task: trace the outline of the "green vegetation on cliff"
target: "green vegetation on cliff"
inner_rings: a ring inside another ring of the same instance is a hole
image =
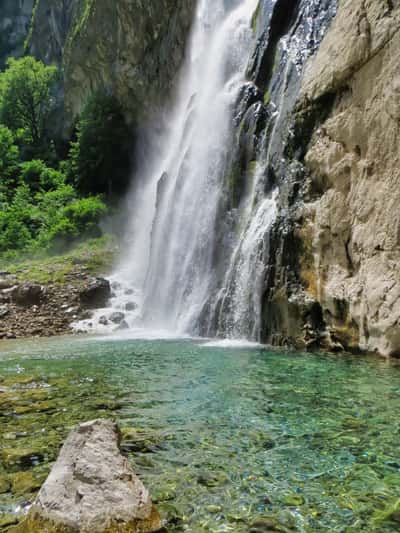
[[[0,73],[0,258],[4,260],[14,259],[22,255],[48,252],[57,253],[87,238],[99,237],[102,233],[99,223],[109,211],[110,202],[116,193],[122,193],[126,182],[126,170],[129,165],[128,152],[125,146],[129,133],[120,110],[113,98],[100,92],[90,97],[77,122],[75,140],[71,143],[65,160],[57,151],[57,140],[49,127],[55,104],[54,92],[58,74],[56,68],[47,66],[31,57],[8,60],[6,70]]]
[[[21,138],[24,148],[28,150],[28,155],[41,155],[48,156],[48,150],[49,139],[48,127],[53,101],[52,91],[56,81],[57,71],[55,67],[47,66],[31,57],[27,57],[19,59],[10,58],[7,62],[7,69],[0,75],[0,120],[2,124],[8,127]]]

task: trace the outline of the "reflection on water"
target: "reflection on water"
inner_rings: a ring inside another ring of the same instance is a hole
[[[186,340],[122,340],[113,342],[100,340],[63,339],[26,343],[4,343],[0,345],[0,512],[0,526],[12,522],[16,508],[30,502],[49,469],[68,430],[79,421],[97,417],[117,417],[123,429],[123,446],[163,514],[170,519],[169,531],[239,532],[276,530],[281,531],[398,531],[400,516],[400,367],[382,360],[273,352],[259,347],[223,347]]]

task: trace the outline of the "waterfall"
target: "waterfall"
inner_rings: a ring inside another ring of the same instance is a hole
[[[118,330],[153,330],[157,336],[161,329],[171,335],[184,334],[261,342],[271,334],[271,286],[286,284],[291,271],[277,271],[280,256],[279,245],[293,230],[290,213],[304,178],[302,166],[291,151],[291,140],[294,134],[292,113],[298,97],[305,63],[318,47],[335,12],[336,0],[198,0],[195,18],[183,68],[178,78],[177,89],[171,108],[160,115],[156,127],[147,127],[140,169],[135,176],[133,189],[127,200],[129,220],[123,254],[111,280],[114,294],[109,308],[97,311],[91,319],[77,325],[77,329],[108,333]]]
[[[148,327],[194,332],[200,314],[215,284],[214,257],[219,205],[223,191],[233,133],[233,116],[240,91],[243,86],[253,38],[251,20],[257,6],[257,0],[247,0],[228,2],[221,0],[200,0],[190,43],[187,62],[183,70],[176,106],[169,119],[150,176],[135,194],[133,213],[131,252],[124,258],[124,274],[137,286],[142,287],[142,321]]]
[[[228,213],[224,204],[229,186],[226,179],[232,163],[232,146],[236,144],[237,126],[234,121],[243,88],[247,84],[246,71],[254,45],[253,19],[259,0],[199,0],[185,64],[182,70],[175,105],[167,117],[162,133],[153,144],[150,163],[137,181],[129,200],[130,220],[126,250],[113,279],[114,298],[111,305],[114,310],[125,310],[132,299],[136,302],[126,314],[125,326],[167,330],[179,333],[201,334],[205,332],[235,338],[259,339],[262,289],[266,249],[264,236],[274,220],[276,212],[275,195],[260,196],[256,186],[258,179],[253,176],[241,208]],[[231,217],[241,219],[242,231],[234,231],[227,221]],[[213,321],[217,325],[213,328],[202,328],[199,324]]]
[[[255,0],[243,0],[225,8],[226,2],[220,1],[200,0],[190,50],[190,60],[184,78],[178,107],[167,139],[168,147],[159,188],[156,214],[153,226],[149,267],[144,286],[144,319],[147,324],[169,329],[176,328],[180,331],[193,331],[200,313],[209,295],[215,277],[213,259],[218,211],[232,138],[232,123],[234,107],[244,80],[252,40],[251,21],[256,5]]]

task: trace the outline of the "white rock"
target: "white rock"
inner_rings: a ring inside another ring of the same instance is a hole
[[[40,491],[25,521],[19,527],[18,531],[30,532],[37,531],[41,528],[51,527],[51,531],[92,533],[125,531],[141,533],[159,531],[161,527],[161,521],[147,490],[135,474],[129,462],[121,453],[119,447],[120,434],[116,424],[107,420],[95,420],[80,425],[70,433],[50,474]]]

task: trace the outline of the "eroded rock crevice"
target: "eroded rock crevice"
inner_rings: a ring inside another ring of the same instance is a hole
[[[304,157],[308,191],[304,196],[301,227],[302,240],[309,253],[307,269],[304,262],[300,266],[300,276],[307,293],[320,304],[327,331],[346,349],[372,351],[397,357],[400,353],[400,287],[398,282],[399,246],[399,218],[397,212],[400,171],[399,139],[400,129],[400,82],[398,71],[397,51],[400,44],[400,11],[398,3],[388,6],[383,2],[360,1],[340,2],[338,13],[314,60],[310,64],[302,85],[299,113],[311,115],[324,95],[334,94],[333,104],[313,132]]]

